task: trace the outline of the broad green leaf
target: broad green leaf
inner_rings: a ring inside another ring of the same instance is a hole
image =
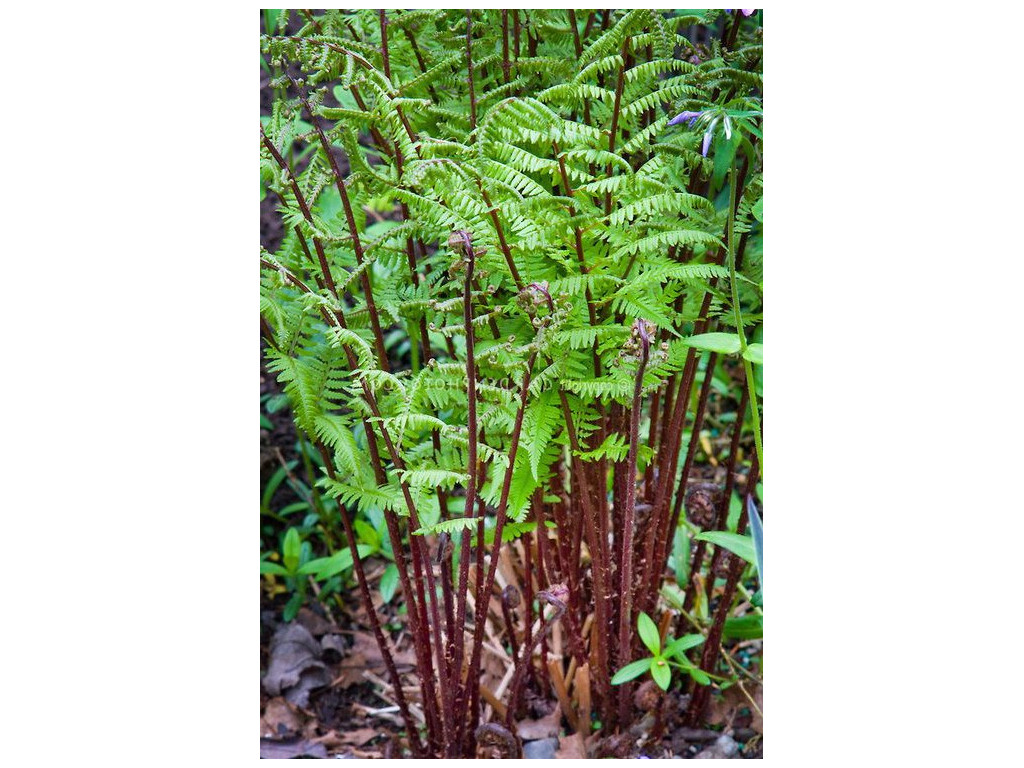
[[[658,628],[651,618],[645,613],[641,613],[638,617],[638,629],[641,639],[653,655],[659,655],[661,647],[660,634]]]
[[[381,577],[379,587],[382,600],[386,603],[389,603],[395,595],[399,582],[399,574],[395,564],[391,563],[387,567]]]
[[[261,429],[273,430],[274,427],[272,423],[265,415],[261,413],[260,415],[261,423]]]
[[[269,561],[261,560],[260,565],[260,574],[267,574],[281,575],[285,576],[290,574],[282,565]]]
[[[733,354],[739,352],[740,348],[740,340],[737,334],[715,332],[692,336],[683,340],[686,344],[697,349],[707,350],[725,354]]]
[[[288,622],[294,619],[303,603],[303,596],[301,592],[295,592],[287,603],[283,612],[283,619]]]
[[[743,355],[744,358],[758,365],[763,365],[763,344],[759,343],[754,343],[749,345]]]
[[[763,223],[763,196],[755,204],[752,209],[752,214],[758,221]]]
[[[379,549],[380,545],[380,536],[374,528],[366,522],[362,520],[355,520],[354,527],[361,543],[368,545],[375,550]]]
[[[696,536],[696,540],[703,540],[724,548],[735,554],[751,564],[755,564],[756,560],[754,546],[751,537],[725,531],[706,531]]]
[[[611,684],[618,685],[640,676],[649,670],[651,659],[646,658],[629,663],[616,673],[611,680]]]
[[[284,538],[282,549],[283,561],[286,570],[290,573],[294,573],[299,566],[301,550],[301,541],[298,530],[294,528],[289,528]]]
[[[667,690],[671,681],[671,671],[667,663],[662,659],[652,659],[650,662],[650,668],[651,674],[656,683],[664,690]]]
[[[691,677],[698,683],[702,685],[709,685],[711,681],[709,676],[705,672],[695,667],[687,670]]]
[[[674,640],[669,643],[666,647],[663,655],[667,657],[675,656],[685,659],[684,652],[692,648],[701,645],[705,640],[704,636],[700,634],[689,634]]]
[[[726,621],[723,628],[723,637],[727,639],[760,639],[763,635],[763,616],[755,614],[750,614],[745,616],[729,618]]]
[[[321,558],[308,562],[299,571],[300,575],[313,574],[319,580],[325,580],[346,570],[353,566],[353,561],[351,550],[347,548],[328,558]],[[360,559],[374,552],[373,548],[365,544],[358,544],[357,548]]]
[[[284,466],[278,468],[268,481],[261,498],[261,510],[266,512],[270,511],[270,503],[276,491],[287,476],[288,472],[295,468],[298,464],[297,460],[292,460]]]

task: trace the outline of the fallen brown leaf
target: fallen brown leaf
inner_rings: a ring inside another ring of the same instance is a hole
[[[303,740],[275,741],[261,738],[260,745],[260,759],[287,759],[299,757],[328,758],[327,749],[322,745]]]
[[[263,737],[279,739],[283,737],[293,737],[301,731],[306,719],[303,714],[283,698],[277,697],[268,701],[261,719],[261,731],[259,736]]]
[[[345,744],[359,747],[366,744],[381,733],[379,730],[372,728],[362,728],[347,732],[339,734],[340,741]]]
[[[526,741],[538,740],[558,736],[560,726],[561,714],[560,709],[556,707],[549,715],[537,720],[523,720],[517,724],[519,737]]]
[[[344,658],[342,662],[337,665],[339,674],[332,683],[332,687],[339,687],[344,689],[366,681],[362,673],[369,667],[366,658],[360,653],[354,653]]]
[[[315,638],[326,634],[330,632],[338,632],[337,628],[330,622],[316,614],[308,608],[302,607],[296,616],[296,621],[305,627]]]
[[[316,688],[328,685],[331,679],[324,663],[320,660],[321,650],[320,645],[304,626],[296,622],[280,626],[271,640],[269,668],[262,681],[264,689],[273,696],[283,695],[287,701],[300,707],[308,706],[310,692]]]
[[[559,747],[555,754],[555,759],[586,759],[587,755],[582,735],[578,733],[573,734],[559,739]]]

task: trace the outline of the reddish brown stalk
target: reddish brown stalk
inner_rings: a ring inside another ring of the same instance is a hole
[[[514,33],[513,48],[514,56],[517,62],[520,56],[520,39],[521,29],[518,9],[513,9],[513,17]]]
[[[504,234],[504,231],[498,215],[498,209],[492,202],[481,180],[478,178],[477,183],[484,201],[488,208],[488,212],[495,227],[501,249],[506,262],[518,290],[521,291],[524,289],[524,284],[516,267]]]
[[[426,73],[428,68],[418,46],[414,35],[406,28],[402,26],[402,30],[412,49],[421,72]],[[440,101],[432,84],[428,83],[427,88],[432,100],[436,103]]]
[[[581,523],[592,558],[595,614],[598,630],[594,635],[597,652],[597,665],[601,673],[597,677],[603,698],[607,701],[610,696],[610,675],[607,643],[611,626],[609,620],[611,594],[609,587],[611,579],[609,572],[607,542],[606,536],[602,541],[599,516],[604,517],[602,509],[600,513],[593,507],[590,487],[585,467],[579,456],[581,451],[565,393],[560,389],[559,394],[572,457],[573,479],[580,487],[578,498],[583,513]],[[570,552],[579,552],[579,547],[577,543]]]
[[[743,385],[740,402],[736,410],[737,417],[734,427],[726,469],[726,481],[712,530],[726,530],[730,505],[735,482],[735,468],[739,450],[739,444],[743,423],[743,416],[746,412],[749,401],[749,389]],[[710,571],[712,575],[717,572],[723,549],[716,548]],[[714,578],[709,578],[706,583],[706,595],[709,602],[714,585]],[[690,579],[688,581],[687,598],[690,598]],[[692,598],[688,606],[684,600],[684,609],[688,610],[692,603]],[[695,557],[694,562],[699,562]],[[707,543],[702,541],[698,544]]]
[[[541,691],[547,691],[550,687],[550,679],[547,667],[548,659],[548,646],[546,637],[541,640],[540,650],[541,654],[541,664],[537,678],[539,686]],[[527,579],[528,592],[525,613],[525,621],[528,628],[528,634],[532,642],[533,610],[533,604],[534,588],[531,579]],[[540,549],[539,538],[537,555],[538,571],[538,586],[554,583],[549,578]],[[579,636],[576,629],[570,629],[570,642],[575,656],[576,652],[575,647],[579,646],[579,652],[582,657],[582,637],[577,643],[573,640]],[[529,548],[530,541],[528,533],[524,538]]]
[[[699,667],[707,673],[714,674],[720,652],[720,647],[725,623],[731,610],[737,586],[747,563],[739,557],[730,554],[729,559],[730,565],[724,590],[720,598],[707,639],[703,645]],[[700,720],[711,693],[710,686],[699,686],[695,688],[683,722],[689,726],[696,726]],[[759,469],[755,455],[748,475],[745,489],[747,494],[751,494],[756,486]],[[742,534],[746,531],[747,516],[742,513],[737,524],[737,533]]]
[[[370,133],[377,147],[386,156],[393,159],[398,163],[400,163],[401,154],[396,147],[392,147],[386,140],[374,124],[370,126]],[[359,108],[364,112],[369,112],[357,86],[353,84],[348,87]]]
[[[568,176],[564,155],[561,151],[557,141],[552,141],[552,147],[558,163],[560,175],[565,196],[573,198],[575,193]],[[585,275],[589,273],[589,269],[586,263],[582,241],[582,231],[580,227],[574,225],[574,241],[577,260],[580,266],[581,273]],[[597,323],[591,290],[588,284],[585,290],[588,307],[590,324],[596,327]],[[576,214],[575,206],[570,204],[569,209],[570,217],[575,218]],[[601,375],[599,362],[595,361],[596,377]]]
[[[732,48],[735,43],[738,33],[744,17],[739,9],[734,9],[732,15],[732,22],[730,27],[723,35],[723,46],[727,48]]]
[[[467,470],[468,478],[466,492],[465,510],[467,515],[472,514],[476,503],[476,485],[478,469],[477,441],[478,437],[476,375],[474,344],[475,334],[472,323],[472,293],[475,256],[469,232],[461,231],[453,234],[449,242],[452,247],[461,251],[464,256],[465,281],[464,286],[463,317],[466,340],[468,412],[467,419],[468,433]],[[457,634],[452,668],[457,677],[461,677],[462,663],[465,651],[464,633],[460,630],[465,624],[470,556],[471,531],[464,529],[461,533],[461,542],[458,589],[456,611],[456,626]],[[456,757],[455,751],[462,740],[457,737],[448,742],[447,757]],[[460,684],[456,697],[462,700],[465,692]],[[464,722],[458,724],[456,734],[461,734]]]
[[[374,67],[363,57],[357,53],[337,44],[326,41],[313,38],[306,38],[298,36],[286,36],[283,38],[273,38],[276,39],[286,39],[293,42],[311,44],[318,44],[334,51],[350,57],[364,69],[373,73]]]
[[[662,526],[660,520],[655,531],[655,545],[652,560],[645,569],[642,584],[646,585],[647,593],[655,598],[660,588],[660,581],[664,568],[665,559],[678,522],[683,494],[677,494],[677,503],[673,509],[671,517],[667,524]],[[711,352],[708,358],[704,381],[701,388],[691,430],[691,438],[681,472],[680,487],[684,489],[697,447],[713,379],[714,367],[717,361],[717,353]],[[689,398],[688,390],[685,397]],[[653,603],[647,607],[653,608]]]
[[[379,22],[381,38],[382,54],[384,73],[386,78],[391,81],[391,73],[388,43],[388,34],[387,29],[388,23],[385,9],[379,9]]]
[[[494,533],[489,564],[482,585],[478,584],[478,594],[473,636],[473,644],[466,682],[467,686],[475,685],[478,679],[481,660],[483,634],[491,593],[496,575],[512,480],[523,424],[533,366],[537,355],[534,351],[527,363],[522,384],[520,388],[520,402],[512,432],[509,454],[509,463],[506,468],[497,509]],[[474,726],[478,720],[479,712],[475,708],[470,714]],[[482,549],[484,544],[482,540],[478,544]]]
[[[260,315],[261,331],[268,344],[276,350],[281,351],[276,341],[272,330],[264,315],[261,313]]]
[[[315,32],[318,34],[322,34],[323,32],[322,27],[316,19],[312,14],[311,10],[307,9],[300,9],[300,11],[306,18],[313,27]]]
[[[667,531],[671,497],[681,443],[682,427],[689,401],[696,370],[696,350],[691,347],[688,351],[679,385],[674,391],[670,389],[663,421],[663,434],[659,450],[657,479],[652,512],[653,520],[657,521],[657,526],[651,528],[652,533]],[[653,569],[662,567],[654,564],[654,539],[648,534],[645,549],[643,579],[641,583],[649,584]],[[704,295],[699,317],[706,317],[711,301],[711,294],[708,290]],[[694,327],[694,334],[703,333],[707,325],[707,320],[698,320]],[[667,417],[671,406],[671,418]]]
[[[486,601],[490,598],[480,592],[484,578],[485,532],[486,505],[483,498],[478,493],[477,510],[477,545],[475,549],[475,566],[474,575],[475,599],[477,607],[482,599]],[[477,482],[477,488],[485,488],[487,476],[487,463],[480,460]],[[485,428],[480,427],[479,444],[487,445]]]
[[[291,172],[284,158],[267,136],[261,124],[260,130],[262,142],[271,154],[278,165],[287,175],[291,187],[297,203],[303,216],[309,224],[313,225],[313,218],[295,177]],[[337,300],[338,296],[324,250],[318,238],[314,238],[314,244],[321,271],[332,294]]]
[[[504,8],[501,12],[502,22],[502,63],[503,77],[506,84],[510,82],[510,76],[511,64],[509,60],[509,38],[508,15],[508,10]]]
[[[533,562],[532,537],[529,532],[524,532],[521,541],[523,548],[523,563],[524,571],[523,586],[525,594],[523,644],[530,644],[532,640],[532,607],[534,590],[533,585]],[[531,669],[534,679],[536,680],[536,669]],[[539,582],[542,586],[544,581]]]
[[[502,591],[501,598],[501,603],[503,620],[505,624],[507,637],[512,650],[512,657],[515,658],[519,655],[519,644],[516,636],[514,619],[512,610],[520,604],[522,600],[522,596],[517,589],[513,585],[509,585]],[[529,643],[528,637],[524,637],[524,645]],[[490,594],[485,597],[489,600]]]
[[[639,318],[634,325],[635,336],[640,343],[641,358],[635,377],[629,428],[630,441],[626,468],[621,557],[619,565],[619,597],[621,602],[619,612],[618,670],[631,661],[632,594],[634,589],[633,556],[633,535],[635,516],[637,458],[639,441],[639,424],[642,408],[641,398],[643,385],[643,377],[649,357],[649,349],[653,327],[648,328],[645,320]],[[619,723],[624,724],[629,721],[631,694],[631,685],[625,684],[619,688]]]
[[[568,9],[569,25],[572,32],[575,52],[577,59],[579,59],[582,54],[583,49],[577,22],[577,20],[574,9]]]

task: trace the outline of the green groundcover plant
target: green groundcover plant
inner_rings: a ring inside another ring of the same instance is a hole
[[[260,570],[293,590],[290,615],[308,598],[305,585],[355,586],[367,611],[413,756],[464,757],[491,743],[509,757],[521,754],[516,725],[526,688],[560,699],[570,723],[596,714],[600,733],[624,732],[633,721],[636,678],[650,674],[661,689],[689,687],[688,723],[697,724],[713,688],[743,683],[734,662],[720,653],[724,638],[760,636],[761,527],[757,501],[761,471],[762,135],[761,12],[704,10],[456,10],[268,12],[260,53],[276,96],[260,134],[261,195],[276,194],[287,234],[277,251],[260,250],[260,311],[267,366],[281,384],[314,468],[295,486],[307,498],[284,515],[262,505],[283,526],[280,539],[264,538]],[[516,665],[498,714],[487,721],[479,684],[485,623],[504,627]],[[402,604],[416,659],[415,682],[403,682],[393,661],[393,637],[372,599],[374,588]],[[518,596],[498,593],[494,580],[504,549],[522,574],[526,597],[520,626],[509,618]],[[364,562],[368,556],[387,557],[386,583],[370,583]],[[566,657],[548,665],[550,633],[556,622],[567,644]],[[715,482],[698,482],[697,465],[724,468]],[[745,532],[756,517],[757,542]]]

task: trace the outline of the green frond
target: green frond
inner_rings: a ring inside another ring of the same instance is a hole
[[[613,260],[618,261],[626,257],[637,254],[656,257],[665,253],[672,246],[684,246],[707,245],[724,247],[719,238],[714,235],[698,230],[682,229],[656,233],[627,244],[618,249],[613,256]]]
[[[439,487],[449,491],[458,485],[466,486],[470,477],[466,473],[436,468],[418,469],[404,470],[401,474],[401,481],[411,486],[428,487],[434,488]]]

